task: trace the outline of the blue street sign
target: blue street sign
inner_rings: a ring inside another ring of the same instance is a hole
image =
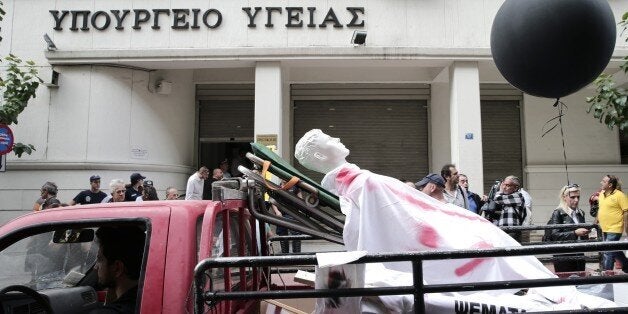
[[[0,124],[0,155],[3,155],[8,153],[12,151],[14,140],[13,134],[10,128],[6,125]]]

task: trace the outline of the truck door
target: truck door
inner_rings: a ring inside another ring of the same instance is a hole
[[[150,302],[144,297],[153,285],[148,283],[152,277],[145,274],[155,267],[147,259],[147,251],[151,230],[147,221],[139,219],[104,220],[51,222],[19,229],[12,233],[3,233],[0,240],[0,289],[7,289],[0,294],[0,313],[22,313],[24,308],[48,308],[56,313],[85,313],[98,308],[119,306],[130,311],[137,311],[141,309],[142,313],[157,313],[153,311],[146,311]],[[113,276],[114,270],[125,267],[121,276],[128,280],[129,288],[120,295],[116,295],[117,287],[122,287],[117,277]],[[45,295],[43,299],[39,300],[29,295]]]
[[[250,215],[243,202],[223,202],[221,206],[206,211],[204,221],[210,222],[203,224],[199,257],[199,261],[212,257],[250,256],[256,251]],[[205,291],[249,291],[258,287],[258,272],[250,268],[222,268],[209,270],[207,277]],[[260,305],[258,300],[240,300],[238,301],[220,302],[208,306],[206,310],[212,313],[232,313],[238,311],[250,312],[254,308]]]

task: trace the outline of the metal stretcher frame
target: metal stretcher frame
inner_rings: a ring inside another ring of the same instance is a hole
[[[430,260],[499,257],[565,253],[611,251],[628,250],[628,242],[601,242],[597,243],[586,243],[543,245],[534,245],[523,247],[508,247],[488,249],[395,253],[369,254],[350,264],[393,262],[411,262],[413,267],[413,286],[365,288],[330,289],[259,291],[203,291],[205,272],[213,268],[230,267],[268,267],[302,265],[317,265],[316,255],[244,257],[232,257],[212,258],[201,261],[194,269],[195,313],[202,311],[206,302],[216,302],[222,300],[253,299],[282,299],[340,297],[414,294],[415,313],[424,313],[425,309],[424,295],[430,293],[461,292],[539,287],[628,282],[628,275],[569,278],[557,278],[522,280],[479,282],[447,284],[423,284],[422,262]],[[557,311],[553,313],[580,313],[584,312],[607,313],[615,312],[620,313],[628,313],[628,307],[569,311]]]
[[[340,212],[340,206],[338,196],[326,190],[317,183],[301,173],[285,161],[279,156],[263,145],[256,143],[251,143],[252,149],[255,155],[247,154],[247,157],[254,163],[261,166],[262,161],[266,160],[270,162],[270,172],[287,181],[288,180],[295,176],[299,178],[299,182],[297,185],[307,191],[319,198],[321,202],[336,211]]]
[[[254,181],[259,188],[259,192],[252,188],[248,193],[250,195],[257,195],[254,201],[249,203],[250,209],[259,220],[302,232],[337,243],[342,244],[342,232],[344,225],[343,221],[324,211],[317,207],[308,206],[304,200],[289,192],[281,190],[277,185],[267,180],[258,174],[247,168],[240,166],[238,169],[249,179]],[[297,219],[302,218],[307,215],[308,221],[302,221],[300,226],[294,222],[281,217],[269,215],[264,204],[261,200],[261,195],[265,192],[269,193],[277,202],[279,211],[283,210],[293,215]],[[272,189],[264,189],[269,186]],[[259,207],[263,211],[258,211]]]

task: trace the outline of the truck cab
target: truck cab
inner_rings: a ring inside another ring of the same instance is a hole
[[[198,261],[217,256],[240,256],[257,255],[259,251],[255,233],[256,225],[248,212],[244,200],[228,200],[223,202],[207,201],[162,201],[135,203],[130,202],[64,207],[31,213],[15,219],[0,227],[0,304],[4,313],[34,313],[39,310],[55,313],[96,313],[106,300],[107,290],[98,284],[98,276],[94,268],[99,247],[95,232],[102,226],[135,226],[142,229],[146,235],[135,309],[135,313],[188,313],[193,311],[193,270]],[[240,269],[232,275],[219,271],[213,272],[211,283],[214,289],[224,290],[233,287],[240,289],[260,289],[259,273]],[[259,308],[259,301],[254,300],[226,301],[211,306],[214,313],[228,313]]]

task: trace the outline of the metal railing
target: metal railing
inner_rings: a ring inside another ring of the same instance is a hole
[[[202,261],[196,266],[194,275],[195,303],[195,313],[201,313],[206,303],[224,300],[261,299],[271,298],[276,299],[311,298],[365,296],[414,294],[415,313],[421,313],[425,312],[424,294],[433,293],[511,289],[588,284],[628,282],[628,275],[570,278],[555,278],[524,280],[513,280],[501,281],[442,284],[423,284],[423,272],[422,265],[424,261],[435,260],[518,256],[566,253],[612,251],[628,250],[628,242],[614,242],[584,243],[545,245],[534,245],[522,247],[509,247],[475,250],[433,251],[425,252],[370,254],[357,260],[350,264],[390,262],[411,262],[413,267],[413,286],[367,288],[327,289],[283,291],[202,291],[205,284],[205,272],[213,268],[248,267],[265,267],[286,266],[298,264],[303,265],[317,265],[316,255],[247,257],[213,258]],[[628,307],[620,310],[628,311]]]

